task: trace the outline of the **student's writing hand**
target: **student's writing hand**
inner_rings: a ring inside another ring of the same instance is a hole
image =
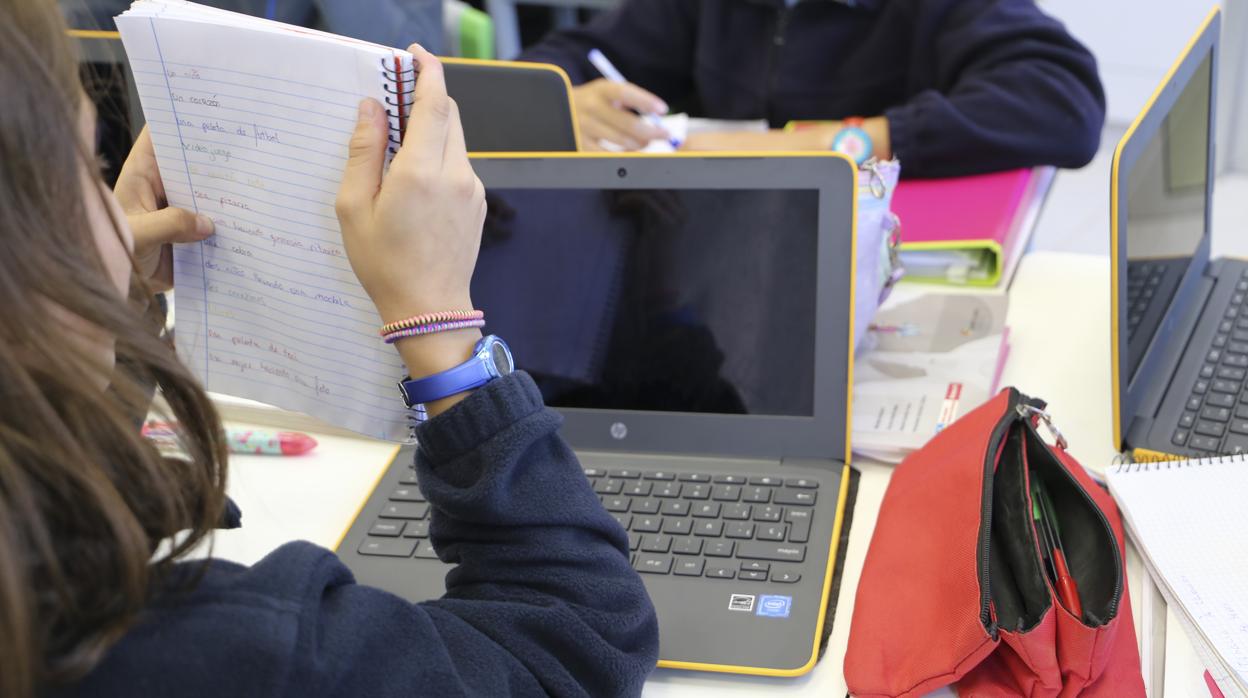
[[[200,241],[211,235],[214,228],[211,219],[181,208],[168,206],[148,128],[144,127],[127,158],[114,188],[114,193],[126,216],[134,237],[134,255],[139,272],[157,292],[168,290],[173,286],[172,256],[171,243]]]
[[[486,209],[484,188],[468,161],[457,105],[447,96],[442,66],[435,57],[416,44],[409,48],[419,66],[405,138],[383,182],[382,171],[388,140],[388,122],[381,105],[371,98],[362,102],[336,204],[345,248],[353,270],[378,309],[382,322],[389,323],[425,313],[472,309],[469,287],[478,252]],[[475,330],[462,330],[400,340],[396,344],[413,378],[444,370],[466,360],[480,334]],[[431,415],[439,411],[434,405],[426,405]]]
[[[572,95],[582,137],[582,147],[587,150],[603,150],[600,141],[608,141],[628,150],[640,150],[653,139],[667,139],[668,135],[664,130],[649,123],[637,114],[665,114],[669,108],[660,98],[631,83],[616,83],[601,78],[573,88]]]

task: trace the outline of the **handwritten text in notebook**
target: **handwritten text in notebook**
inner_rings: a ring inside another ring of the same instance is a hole
[[[350,269],[333,207],[360,99],[386,99],[395,73],[382,70],[398,53],[373,45],[340,40],[188,4],[142,1],[117,20],[135,77],[169,203],[211,217],[217,234],[202,243],[175,246],[176,337],[179,353],[209,390],[245,397],[304,412],[355,431],[382,438],[406,439],[409,421],[396,396],[395,383],[405,373],[398,356],[377,337],[378,313]]]

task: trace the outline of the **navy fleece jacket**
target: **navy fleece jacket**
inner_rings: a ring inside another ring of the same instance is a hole
[[[766,119],[776,128],[791,120],[885,115],[889,119],[891,144],[906,177],[951,176],[1046,164],[1072,168],[1086,164],[1097,151],[1106,105],[1093,56],[1030,0],[802,0],[791,7],[783,0],[626,0],[618,9],[600,14],[583,27],[556,33],[524,53],[521,59],[559,64],[576,85],[600,77],[585,57],[592,47],[600,48],[629,80],[659,96],[675,110],[717,119]]]
[[[361,586],[333,553],[308,543],[287,543],[250,568],[222,561],[180,563],[178,582],[202,570],[203,578],[188,590],[159,593],[134,626],[85,680],[52,695],[177,697],[264,696],[636,696],[658,657],[658,629],[654,611],[638,575],[630,568],[626,534],[599,504],[570,449],[556,433],[561,418],[546,407],[528,374],[518,373],[491,383],[421,428],[417,472],[432,509],[431,538],[442,559],[459,565],[447,576],[447,595],[435,601],[415,605],[378,589]]]

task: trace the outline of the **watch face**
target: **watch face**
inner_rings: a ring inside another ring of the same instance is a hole
[[[513,372],[514,368],[512,358],[508,348],[501,340],[494,340],[490,346],[490,352],[495,370],[499,376],[506,376]]]

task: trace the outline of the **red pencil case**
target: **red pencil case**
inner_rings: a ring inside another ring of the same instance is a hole
[[[886,492],[858,588],[844,670],[850,693],[859,696],[918,696],[953,683],[961,696],[1144,696],[1144,690],[1126,580],[1121,519],[1113,500],[1066,451],[1064,441],[1051,448],[1036,431],[1045,405],[1009,388],[953,424],[896,468]],[[1063,606],[1045,569],[1032,509],[1031,479],[1036,477],[1048,493],[1083,611],[1080,618]]]

